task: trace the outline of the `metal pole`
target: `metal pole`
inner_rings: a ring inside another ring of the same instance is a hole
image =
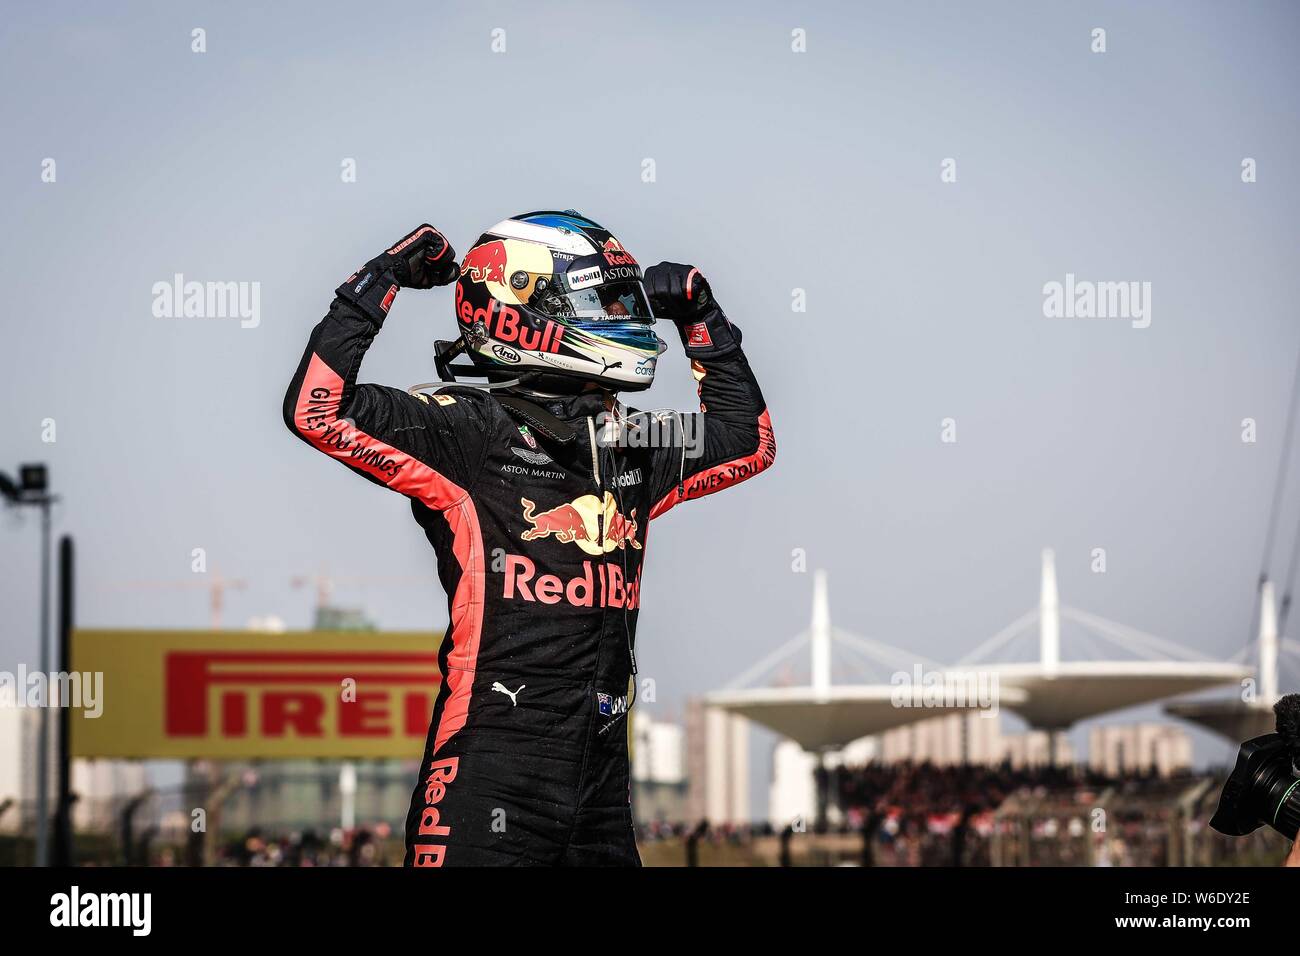
[[[36,865],[42,867],[49,865],[48,829],[49,821],[48,805],[50,717],[51,701],[48,696],[41,710],[39,727],[37,765]],[[48,496],[41,501],[42,526],[41,541],[40,630],[40,670],[47,682],[50,674],[50,637],[49,618],[51,505]]]
[[[818,761],[816,771],[816,816],[814,827],[816,833],[821,834],[826,832],[828,824],[829,780],[829,771],[826,765],[826,751],[818,751]]]
[[[355,764],[351,762],[346,762],[341,765],[339,776],[339,787],[341,799],[341,828],[346,831],[352,831],[356,825],[356,808],[357,776]]]
[[[70,784],[70,738],[71,702],[65,702],[58,713],[58,787],[54,833],[54,865],[61,867],[73,866],[74,858],[71,813],[72,802]],[[72,537],[64,534],[59,541],[58,617],[60,672],[72,674],[71,649],[71,634],[74,623],[74,552]]]
[[[1059,598],[1054,561],[1054,553],[1052,549],[1043,549],[1041,559],[1040,604],[1040,658],[1043,669],[1049,674],[1054,674],[1059,665],[1060,647],[1060,617]]]

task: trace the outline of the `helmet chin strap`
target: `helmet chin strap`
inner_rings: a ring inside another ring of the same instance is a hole
[[[440,382],[422,383],[411,386],[407,389],[408,394],[415,395],[430,391],[435,391],[445,384],[455,384],[482,389],[488,391],[510,388],[522,384],[525,376],[520,376],[507,380],[481,383],[460,381],[456,376],[458,372],[463,375],[485,375],[484,370],[472,365],[452,365],[452,360],[466,351],[463,339],[452,341],[439,340],[435,342],[434,355],[435,366],[440,378]]]
[[[486,382],[482,383],[461,381],[453,379],[450,384],[490,391],[513,388],[521,384],[521,379],[513,379],[501,382]],[[406,390],[408,394],[415,395],[422,394],[426,392],[432,393],[449,383],[445,381],[422,383],[410,386]],[[531,393],[540,395],[544,393]]]
[[[593,390],[611,393],[615,391],[596,382],[575,377],[571,379],[573,390],[552,391],[531,387],[529,383],[535,381],[553,381],[569,384],[565,376],[554,371],[537,369],[528,371],[507,380],[482,382],[464,381],[456,377],[456,372],[462,375],[481,376],[488,374],[485,369],[472,365],[452,364],[452,360],[465,352],[464,340],[458,339],[454,341],[439,340],[435,342],[434,357],[435,366],[440,376],[440,382],[422,383],[407,388],[408,394],[415,395],[436,390],[446,384],[454,384],[489,391],[515,389],[535,397],[546,399],[559,399],[571,397]]]

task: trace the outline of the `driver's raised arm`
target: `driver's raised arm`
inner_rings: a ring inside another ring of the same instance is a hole
[[[299,438],[365,477],[441,511],[463,499],[473,452],[465,445],[481,433],[477,403],[440,395],[430,403],[392,387],[355,383],[362,358],[382,326],[399,288],[427,289],[454,281],[457,273],[454,251],[439,231],[424,224],[351,276],[339,289],[326,317],[313,329],[299,367],[290,382],[283,405],[284,422]]]
[[[680,416],[683,426],[672,447],[659,449],[653,462],[651,520],[682,502],[699,498],[742,482],[768,468],[775,459],[776,447],[770,416],[758,383],[741,348],[741,333],[719,308],[710,287],[694,266],[665,262],[646,269],[645,284],[656,313],[675,322],[698,385],[701,412]]]

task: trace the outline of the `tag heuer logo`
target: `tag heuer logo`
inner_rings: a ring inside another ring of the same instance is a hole
[[[525,442],[531,449],[535,450],[538,448],[538,444],[526,425],[519,425],[518,429]]]

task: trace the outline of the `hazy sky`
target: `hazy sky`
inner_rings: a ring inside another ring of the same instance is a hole
[[[685,696],[717,687],[806,625],[812,576],[791,572],[793,548],[827,571],[839,626],[952,661],[1036,603],[1039,548],[1056,547],[1063,601],[1218,656],[1245,644],[1297,344],[1300,100],[1294,4],[816,3],[746,3],[733,16],[701,3],[454,3],[429,4],[50,3],[10,9],[0,24],[5,376],[2,468],[47,459],[59,494],[58,528],[78,537],[84,626],[206,626],[203,590],[122,590],[123,581],[189,581],[192,548],[250,586],[228,596],[227,626],[269,613],[308,627],[313,596],[289,578],[325,566],[338,576],[428,576],[428,583],[338,589],[387,628],[441,628],[447,618],[430,551],[403,501],[328,463],[285,431],[279,403],[309,331],[352,269],[422,220],[440,225],[461,252],[491,222],[532,208],[573,207],[611,227],[643,264],[666,258],[701,265],[744,338],[770,406],[780,448],[775,469],[741,488],[674,511],[656,531],[644,585],[638,658],[658,686],[657,714],[674,715]],[[453,333],[449,291],[402,294],[360,377],[401,386],[434,378],[430,344]],[[36,521],[0,517],[0,668],[36,662]],[[153,317],[151,287],[179,272],[188,279],[261,283],[261,323]],[[1070,273],[1087,280],[1151,282],[1151,321],[1044,318],[1042,286]],[[691,407],[695,391],[676,341],[646,402]],[[1274,564],[1283,566],[1300,503],[1293,487]],[[1107,549],[1107,573],[1089,571],[1092,548]],[[207,29],[207,53],[191,53],[192,28]],[[1107,30],[1107,53],[1089,52],[1094,27]],[[1240,181],[1244,157],[1257,160],[1258,182]],[[792,29],[807,30],[807,53],[791,52]],[[1244,417],[1258,421],[1258,442],[1242,443]],[[957,442],[940,441],[942,419],[956,419]],[[340,182],[344,159],[356,159],[358,182]],[[57,182],[41,182],[43,159],[56,160]],[[793,289],[806,289],[807,312],[791,311]],[[492,29],[505,29],[506,53],[492,52]],[[941,163],[952,157],[958,181],[941,182]],[[44,419],[56,420],[57,442],[42,443]],[[655,160],[656,182],[642,182],[643,159]]]

